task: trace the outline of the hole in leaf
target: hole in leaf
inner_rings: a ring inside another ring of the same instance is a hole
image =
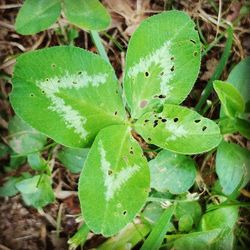
[[[114,114],[117,115],[118,112],[116,110]]]
[[[45,92],[46,91],[42,90],[42,93],[45,94]]]
[[[190,42],[194,44],[196,44],[196,41],[192,39],[190,39]]]
[[[202,120],[198,119],[194,121],[196,122],[194,123],[198,123]]]
[[[175,122],[178,122],[179,119],[176,117],[176,119],[175,117],[173,121]]]
[[[58,80],[56,81],[59,83],[62,81]]]
[[[194,51],[193,55],[196,57],[198,54],[198,52],[196,51]]]
[[[202,131],[204,131],[208,128],[206,126],[203,126]]]
[[[57,66],[54,64],[52,64],[51,67],[54,68]]]
[[[80,71],[77,73],[80,75],[83,73]]]
[[[162,72],[161,71],[160,76],[163,76],[164,74],[164,72]]]
[[[145,77],[149,77],[149,72],[146,71],[144,74],[145,74]]]
[[[116,90],[116,94],[118,94],[118,90]]]
[[[173,57],[172,57],[170,58],[172,62],[175,58]]]
[[[46,81],[49,81],[48,77],[47,79],[46,77]]]
[[[108,174],[109,176],[113,174],[113,171],[112,170],[108,170]]]
[[[148,103],[148,101],[146,100],[142,100],[140,103],[140,108],[144,108]]]
[[[133,150],[130,150],[130,154],[134,154]]]
[[[127,211],[125,209],[123,212],[124,217],[127,213]]]
[[[170,72],[173,72],[175,68],[174,69],[174,65],[173,65],[170,70],[172,71]]]
[[[151,141],[151,138],[148,138],[148,141]]]
[[[168,120],[164,118],[163,117],[162,122],[166,122]]]
[[[145,122],[146,123],[150,120],[147,119],[143,121]]]
[[[32,97],[34,97],[34,94],[32,93],[29,95]]]
[[[154,120],[153,128],[154,126],[155,128],[158,124],[158,120]]]
[[[159,94],[161,95],[157,96],[161,99],[167,98],[166,97],[166,95]]]

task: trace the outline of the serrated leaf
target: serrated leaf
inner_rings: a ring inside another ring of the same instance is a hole
[[[143,115],[135,124],[135,129],[147,142],[180,154],[196,154],[211,150],[219,144],[221,140],[220,130],[216,123],[208,119],[203,117],[196,112],[184,107],[170,104],[165,104],[161,113],[149,112]]]
[[[61,10],[61,6],[60,0],[44,0],[40,1],[34,0],[25,0],[24,3],[19,12],[16,19],[15,28],[17,32],[23,35],[31,35],[46,29],[50,26],[56,21],[60,14]]]
[[[216,172],[219,178],[220,184],[222,188],[222,192],[227,195],[229,195],[234,192],[236,188],[242,188],[247,184],[250,179],[250,152],[246,149],[239,146],[235,144],[230,144],[223,141],[219,146],[217,151],[216,160]],[[243,183],[240,185],[241,181]]]
[[[145,20],[134,33],[131,38],[129,44],[126,59],[126,68],[124,84],[125,95],[132,114],[132,118],[138,118],[144,113],[159,105],[166,103],[178,104],[183,101],[191,90],[198,75],[200,66],[200,53],[201,47],[198,33],[195,29],[195,24],[186,13],[174,10],[162,13],[151,17]]]
[[[101,30],[105,29],[109,26],[111,19],[107,11],[103,5],[97,0],[73,0],[75,1],[69,0],[64,0],[63,3],[63,10],[68,20],[73,24],[83,29],[92,30]]]
[[[69,169],[72,173],[80,173],[82,169],[88,153],[90,149],[86,148],[82,149],[76,148],[69,148],[65,147],[58,153],[57,157],[62,163],[65,167]]]
[[[125,116],[125,111],[123,107],[121,98],[118,92],[118,84],[113,70],[110,65],[98,56],[79,48],[73,47],[60,46],[41,50],[24,54],[17,59],[17,63],[15,67],[13,82],[13,90],[10,97],[12,105],[16,113],[32,126],[52,138],[59,143],[71,147],[83,147],[90,144],[100,129],[109,125],[122,123]]]
[[[27,124],[21,119],[17,116],[15,116],[10,120],[8,130],[9,130],[9,134],[8,139],[10,147],[17,153],[19,154],[26,155],[33,152],[38,151],[42,149],[46,143],[47,139],[46,136],[40,133],[36,130],[31,127]]]
[[[156,157],[156,158],[150,161],[149,164],[151,175],[151,188],[153,188],[160,192],[164,192],[168,191],[173,194],[178,194],[186,192],[193,184],[195,180],[196,176],[196,171],[195,162],[189,157],[183,155],[179,155],[168,151],[163,149]]]
[[[82,172],[79,183],[79,196],[84,219],[91,230],[96,233],[100,233],[106,236],[114,235],[133,219],[140,210],[144,204],[149,190],[149,171],[146,160],[143,155],[142,150],[132,136],[129,128],[125,126],[110,126],[100,131],[95,140],[90,150]]]
[[[227,82],[217,80],[213,82],[213,84],[214,88],[219,98],[222,105],[223,110],[227,116],[231,117],[235,117],[239,114],[244,112],[245,106],[244,100],[240,93],[239,92],[234,86]]]
[[[32,206],[36,208],[41,208],[53,202],[55,198],[54,195],[51,185],[51,179],[48,175],[42,174],[44,175],[37,175],[30,178],[28,178],[17,183],[16,187],[20,192],[24,201],[28,206]]]

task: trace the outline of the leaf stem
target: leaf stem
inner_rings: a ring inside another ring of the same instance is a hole
[[[221,57],[218,65],[215,70],[215,71],[211,78],[208,82],[205,88],[202,93],[201,97],[195,108],[196,111],[200,112],[202,107],[211,93],[213,89],[213,81],[220,78],[221,75],[227,63],[232,45],[233,41],[233,30],[231,26],[229,26],[229,28],[227,30],[228,36],[227,40],[223,53]]]
[[[93,31],[90,31],[91,36],[94,43],[101,57],[109,63],[110,63],[109,60],[109,59],[106,52],[104,47],[101,41],[101,39],[97,31],[91,30]]]

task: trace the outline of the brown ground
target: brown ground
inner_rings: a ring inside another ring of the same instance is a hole
[[[239,11],[243,5],[247,5],[247,1],[215,1],[211,0],[189,1],[139,0],[102,0],[112,15],[113,22],[107,33],[119,42],[122,48],[120,49],[104,35],[102,35],[104,43],[110,59],[120,80],[124,66],[124,58],[129,38],[139,23],[149,15],[173,8],[187,11],[199,25],[205,40],[209,44],[215,39],[216,33],[221,34],[225,29],[225,25],[221,21],[217,23],[218,14],[212,5],[222,3],[221,18],[235,23],[233,48],[227,65],[223,72],[222,79],[226,79],[232,67],[243,58],[250,54],[250,18],[249,14],[237,21],[240,15]],[[76,217],[81,213],[76,195],[69,195],[66,191],[76,191],[78,176],[70,174],[56,161],[53,176],[53,186],[57,191],[57,201],[53,204],[48,206],[42,211],[37,211],[24,205],[19,195],[10,198],[0,199],[0,250],[14,249],[18,250],[57,249],[68,249],[67,240],[77,229]],[[22,36],[16,33],[14,29],[15,18],[22,1],[14,0],[0,0],[0,83],[0,141],[6,142],[8,122],[13,113],[8,101],[8,94],[11,89],[10,80],[16,56],[26,51],[57,45],[68,44],[64,36],[56,34],[53,28],[33,36]],[[185,103],[190,106],[194,106],[197,102],[201,91],[213,73],[222,52],[226,39],[222,38],[207,55],[203,57],[200,75],[194,90]],[[207,185],[215,181],[213,166],[213,156],[205,162],[201,156],[197,161],[202,170],[202,174]],[[75,41],[76,46],[95,51],[89,35],[85,31],[80,31],[79,36]],[[0,184],[3,183],[5,177],[9,175],[16,175],[21,172],[27,170],[27,166],[23,166],[17,170],[10,173],[4,173],[2,167],[8,163],[9,156],[0,159]],[[85,249],[96,247],[104,238],[95,236],[92,240],[89,240]],[[55,24],[54,28],[61,27],[62,31],[67,29],[67,23],[63,17],[59,21],[60,25]],[[250,148],[249,143],[237,134],[233,139]],[[58,226],[56,222],[60,208],[62,212],[62,218]],[[217,116],[216,110],[212,110],[206,115],[213,118]],[[248,191],[242,196],[250,196]],[[243,216],[243,222],[248,223]]]

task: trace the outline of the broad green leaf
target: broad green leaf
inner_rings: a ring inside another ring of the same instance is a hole
[[[125,111],[123,107],[121,98],[118,92],[119,87],[113,70],[110,65],[98,56],[79,48],[67,46],[60,46],[27,53],[18,58],[14,73],[13,84],[13,90],[11,94],[11,102],[15,112],[33,127],[52,138],[59,143],[71,147],[83,147],[90,144],[100,129],[113,124],[121,124],[125,115]]]
[[[16,19],[15,28],[17,32],[23,35],[31,35],[46,29],[52,25],[57,19],[59,16],[61,11],[60,0],[25,0],[24,3],[19,12]]]
[[[34,154],[29,154],[28,157],[28,162],[31,168],[38,171],[44,171],[49,170],[49,168],[46,161],[40,156],[40,153],[32,153]]]
[[[250,120],[241,119],[237,118],[235,124],[236,129],[238,130],[240,134],[250,140]]]
[[[178,220],[182,219],[180,218],[186,215],[190,215],[195,225],[196,226],[197,226],[200,220],[201,216],[202,213],[200,204],[196,201],[186,202],[181,202],[181,201],[177,203],[175,211],[175,215]]]
[[[26,179],[21,181],[16,184],[16,187],[20,192],[24,201],[28,206],[32,206],[36,208],[41,208],[53,202],[55,198],[54,195],[51,185],[51,178],[47,175],[43,174],[41,175],[37,175]]]
[[[233,231],[236,223],[238,219],[238,214],[239,208],[235,206],[231,206],[227,207],[221,208],[208,212],[203,215],[200,225],[201,229],[206,232],[209,230],[217,229],[219,228],[225,230],[217,241],[214,246],[214,250],[222,250],[226,249],[230,250],[233,249],[234,240],[234,236]]]
[[[133,219],[143,206],[147,197],[149,189],[149,170],[141,149],[137,143],[133,138],[131,134],[130,128],[121,125],[119,126],[110,126],[101,130],[97,136],[90,150],[81,174],[79,185],[79,195],[83,217],[90,229],[96,233],[100,233],[106,236],[114,235]]]
[[[202,231],[206,231],[215,229],[219,228],[224,229],[222,228],[228,227],[232,229],[235,225],[238,219],[238,212],[239,208],[235,206],[231,206],[227,207],[221,208],[211,211],[210,211],[203,215],[200,223],[200,227]]]
[[[19,154],[26,155],[33,152],[41,150],[46,143],[47,140],[45,135],[44,135],[40,133],[36,130],[31,127],[27,124],[21,119],[17,116],[14,116],[10,121],[8,131],[9,129],[9,134],[8,139],[10,147],[17,153]]]
[[[212,247],[213,243],[219,236],[221,232],[221,229],[213,229],[215,230],[211,230],[204,232],[196,232],[187,234],[178,239],[174,242],[174,249],[177,250],[195,250],[193,249],[202,250],[210,250],[214,249]],[[213,250],[217,250],[219,249],[215,249]]]
[[[191,230],[193,226],[193,222],[194,224],[192,216],[188,214],[183,214],[185,215],[181,216],[178,222],[178,227],[179,231],[183,232],[187,232],[191,231]]]
[[[227,82],[216,80],[213,84],[215,90],[221,102],[223,110],[227,116],[231,117],[235,117],[239,114],[244,112],[245,106],[244,100],[239,91],[234,86]]]
[[[173,194],[177,194],[186,192],[193,184],[195,180],[196,176],[196,169],[194,160],[187,156],[181,155],[176,154],[166,150],[163,150],[157,155],[155,159],[150,161],[149,164],[151,176],[151,188],[153,188],[160,192],[164,192],[168,191]]]
[[[7,181],[1,186],[0,187],[0,197],[6,197],[16,195],[18,192],[18,190],[17,190],[15,185],[26,177],[22,176],[15,177],[17,176],[12,176],[10,177],[9,177]]]
[[[241,188],[247,184],[250,179],[250,152],[246,149],[239,146],[235,144],[230,144],[223,141],[219,146],[217,151],[216,160],[216,172],[219,178],[220,184],[222,186],[222,190],[224,194],[229,195],[234,192],[236,188]],[[239,185],[242,181],[242,185],[239,187]]]
[[[115,236],[110,238],[97,248],[97,250],[127,250],[131,249],[135,246],[147,235],[150,230],[151,229],[147,226],[143,224],[134,224],[130,223]]]
[[[125,95],[132,114],[132,118],[138,118],[143,114],[153,108],[166,102],[174,104],[178,104],[183,101],[191,90],[199,73],[201,53],[200,55],[201,46],[198,33],[194,23],[186,13],[174,10],[162,13],[151,17],[145,20],[134,33],[131,38],[129,44],[126,59],[126,68],[124,84]]]
[[[211,150],[219,144],[221,140],[220,130],[216,123],[208,119],[203,117],[196,112],[184,107],[170,104],[165,104],[161,113],[149,112],[143,115],[135,124],[135,130],[148,142],[177,153],[186,154],[196,154]]]
[[[92,30],[101,30],[105,29],[109,26],[111,19],[107,11],[101,3],[97,0],[64,0],[63,3],[63,10],[68,20],[73,24],[83,29]]]
[[[236,123],[236,119],[231,117],[223,116],[225,117],[221,117],[219,121],[219,122],[218,126],[219,124],[220,130],[222,135],[227,134],[233,133],[237,132]],[[223,114],[222,111],[221,114]]]
[[[147,250],[152,249],[156,250],[160,248],[164,238],[168,230],[172,216],[174,212],[175,207],[173,204],[172,206],[166,209],[157,222],[154,226],[153,229],[145,241],[140,249],[143,250]]]
[[[90,149],[86,148],[82,149],[74,148],[69,148],[65,147],[58,153],[57,157],[67,169],[68,169],[73,173],[80,173],[82,169],[88,153]]]
[[[246,106],[249,106],[250,102],[250,90],[249,92],[250,86],[250,73],[249,75],[250,69],[250,57],[247,57],[234,67],[232,71],[231,71],[227,80],[229,82],[235,86],[241,94],[243,96]]]

